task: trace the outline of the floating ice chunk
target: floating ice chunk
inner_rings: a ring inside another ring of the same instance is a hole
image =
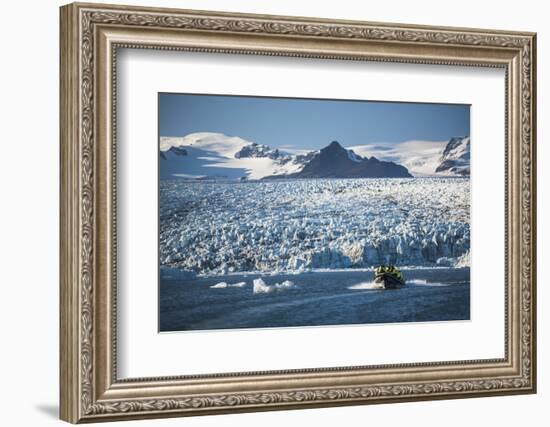
[[[210,286],[210,288],[216,289],[227,288],[228,286],[229,285],[225,282],[220,282],[214,285]]]
[[[253,284],[253,294],[264,293],[270,293],[276,291],[280,291],[288,289],[295,288],[295,283],[289,280],[286,280],[280,283],[276,283],[273,285],[268,285],[260,278],[254,279]]]
[[[245,286],[246,284],[246,282],[242,281],[244,282],[238,282],[233,284],[229,284],[226,282],[220,282],[214,285],[210,286],[210,288],[215,289],[222,289],[231,287],[235,287],[240,288]]]
[[[228,285],[231,287],[244,287],[246,284],[246,282],[242,281],[244,282],[239,282],[234,284]]]
[[[293,288],[296,287],[294,283],[295,282],[293,282],[289,280],[286,280],[281,283],[277,283],[274,285],[276,289],[280,290],[285,289]]]
[[[255,294],[264,293],[268,293],[272,292],[275,288],[273,286],[269,286],[260,278],[253,280],[253,293]]]

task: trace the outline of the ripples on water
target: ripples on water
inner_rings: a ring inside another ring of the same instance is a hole
[[[459,320],[468,320],[470,316],[470,273],[468,268],[458,269],[429,269],[405,271],[407,286],[397,290],[383,290],[372,281],[372,272],[356,271],[325,272],[275,276],[237,275],[202,278],[187,281],[161,280],[160,291],[160,331],[173,331],[331,325]],[[254,287],[253,281],[261,278],[264,284]],[[267,292],[254,292],[254,288],[271,290]]]

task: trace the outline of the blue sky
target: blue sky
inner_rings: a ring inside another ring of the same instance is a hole
[[[159,136],[182,136],[196,132],[217,132],[268,145],[273,148],[320,149],[335,139],[345,146],[370,144],[378,142],[395,143],[411,140],[444,141],[456,136],[466,136],[470,134],[470,109],[469,105],[326,100],[208,95],[176,94],[160,93],[159,98]]]

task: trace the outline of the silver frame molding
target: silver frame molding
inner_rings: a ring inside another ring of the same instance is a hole
[[[536,392],[536,190],[535,149],[536,37],[534,33],[345,21],[77,3],[61,7],[60,118],[61,159],[60,244],[60,418],[71,423],[299,408],[530,393]],[[380,61],[504,68],[507,82],[502,94],[506,100],[506,157],[505,260],[505,357],[500,359],[375,366],[363,366],[155,378],[117,379],[116,359],[116,60],[118,48],[155,49],[365,61]]]

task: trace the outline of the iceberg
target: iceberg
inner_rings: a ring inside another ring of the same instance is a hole
[[[228,286],[229,285],[225,282],[221,282],[211,286],[209,287],[215,289],[227,288]]]
[[[276,287],[270,286],[269,286],[260,278],[253,280],[253,293],[256,294],[270,293],[274,291]]]
[[[253,284],[253,293],[256,294],[267,293],[271,293],[275,291],[280,291],[288,289],[295,288],[295,283],[289,280],[286,280],[280,283],[276,283],[273,285],[268,285],[260,278],[254,279]]]
[[[289,289],[292,288],[296,287],[294,283],[295,282],[293,282],[289,280],[286,280],[281,283],[277,283],[274,285],[277,290]]]
[[[242,281],[244,282],[233,283],[235,284],[229,284],[226,282],[220,282],[214,285],[210,286],[210,288],[215,289],[235,288],[240,288],[245,286],[246,284],[246,282]]]

